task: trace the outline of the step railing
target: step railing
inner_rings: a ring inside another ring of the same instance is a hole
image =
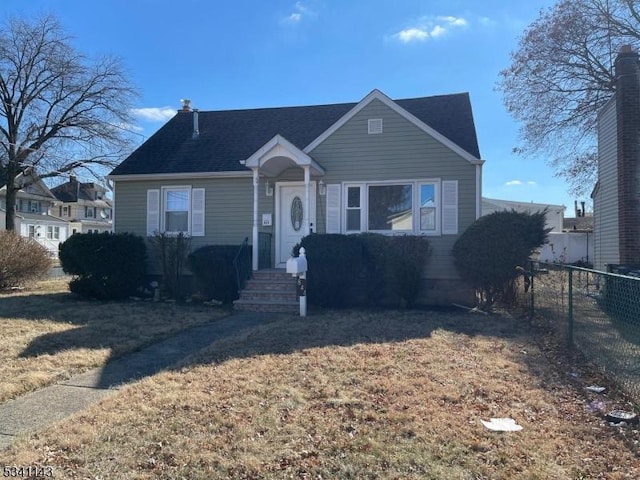
[[[246,282],[251,276],[251,259],[250,250],[248,244],[248,237],[245,237],[236,254],[233,261],[236,277],[238,292],[244,289]]]

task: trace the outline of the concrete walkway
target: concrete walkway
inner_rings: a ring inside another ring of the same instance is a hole
[[[269,318],[270,314],[243,312],[209,324],[193,327],[182,331],[172,337],[130,354],[114,359],[102,367],[91,370],[62,382],[25,395],[0,405],[0,449],[7,447],[20,435],[31,433],[63,419],[116,392],[123,385],[159,372],[196,353],[219,338],[232,335],[242,330],[259,325]]]

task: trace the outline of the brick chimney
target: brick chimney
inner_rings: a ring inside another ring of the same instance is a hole
[[[629,45],[625,45],[620,50],[615,62],[615,76],[617,137],[618,195],[619,244],[620,263],[626,265],[640,265],[640,160],[640,67],[638,54]]]

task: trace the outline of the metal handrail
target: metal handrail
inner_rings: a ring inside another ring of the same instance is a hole
[[[245,258],[248,257],[248,237],[245,237],[243,242],[238,249],[234,258],[233,263],[235,269],[237,286],[239,292],[244,288],[245,282],[250,276],[250,263],[247,258],[243,265],[240,265],[241,258],[243,253],[246,253]]]

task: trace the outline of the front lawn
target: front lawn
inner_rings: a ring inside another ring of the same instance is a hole
[[[172,333],[194,325],[205,323],[229,315],[229,310],[207,306],[179,306],[163,303],[125,301],[121,302],[104,302],[84,300],[68,291],[68,279],[41,281],[25,291],[0,292],[0,402],[10,399],[95,367],[101,366],[109,360],[164,338]]]
[[[484,316],[464,312],[390,311],[386,312],[332,312],[306,317],[286,317],[214,344],[187,363],[124,388],[119,393],[67,421],[19,441],[0,454],[1,463],[8,465],[44,465],[53,467],[56,478],[188,479],[368,479],[636,479],[640,477],[637,430],[609,426],[594,406],[597,401],[601,411],[630,407],[603,378],[562,355],[550,355],[552,345],[540,342],[543,332],[507,315]],[[511,417],[524,428],[521,432],[500,433],[487,430],[480,421],[496,417]],[[609,393],[597,395],[584,388],[596,382],[610,387]]]

